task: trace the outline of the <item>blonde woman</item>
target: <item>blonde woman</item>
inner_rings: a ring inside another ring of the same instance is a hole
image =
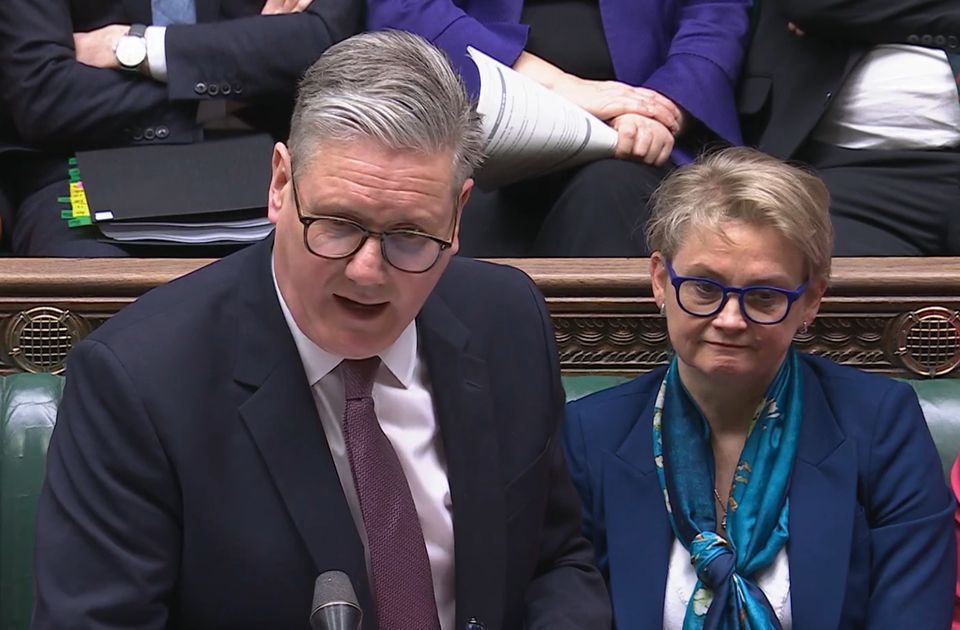
[[[669,366],[570,404],[565,436],[568,456],[584,507],[584,530],[596,547],[596,559],[609,585],[618,629],[903,629],[946,630],[950,625],[956,564],[952,499],[946,487],[939,459],[913,390],[907,385],[799,353],[791,347],[793,336],[812,324],[829,279],[832,242],[827,193],[819,178],[751,150],[731,148],[674,173],[659,189],[648,233],[653,294],[663,313],[675,354]]]

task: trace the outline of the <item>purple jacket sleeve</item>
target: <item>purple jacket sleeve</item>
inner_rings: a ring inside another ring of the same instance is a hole
[[[737,117],[734,92],[744,54],[749,27],[749,0],[686,0],[681,3],[679,26],[671,42],[666,60],[642,85],[664,94],[683,108],[723,139],[735,144],[742,143]]]
[[[507,16],[503,16],[503,21],[480,22],[450,0],[367,0],[367,25],[369,30],[394,29],[409,31],[420,35],[446,52],[454,66],[463,78],[471,95],[479,94],[479,77],[475,67],[466,54],[466,46],[473,46],[508,66],[512,66],[523,50],[527,39],[528,27],[509,20]]]

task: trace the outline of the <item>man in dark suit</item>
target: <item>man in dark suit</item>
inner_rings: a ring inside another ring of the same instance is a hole
[[[361,6],[356,0],[140,0],[45,1],[11,0],[0,3],[0,92],[6,100],[14,123],[27,146],[43,152],[18,164],[17,178],[22,198],[13,242],[16,253],[34,255],[93,256],[125,255],[123,249],[97,241],[88,230],[68,230],[57,197],[67,196],[67,159],[77,150],[173,143],[194,143],[213,136],[213,126],[271,133],[277,139],[285,137],[295,85],[302,73],[329,45],[357,31]],[[121,172],[117,173],[117,186],[136,186]]]
[[[557,437],[564,399],[549,313],[531,280],[515,269],[453,257],[458,248],[459,216],[473,183],[469,176],[482,151],[479,119],[444,55],[414,34],[386,32],[358,35],[329,49],[303,78],[288,143],[275,145],[268,209],[276,230],[273,237],[142,297],[79,344],[70,356],[66,387],[50,448],[37,528],[35,629],[180,628],[306,628],[315,577],[331,569],[348,573],[365,611],[365,630],[464,629],[470,623],[492,630],[609,628],[608,597],[581,532],[577,504]]]
[[[853,3],[834,0],[762,0],[741,82],[739,107],[746,142],[781,159],[795,160],[813,166],[831,191],[837,255],[960,255],[960,103],[951,67],[960,52],[960,4],[953,0],[880,0],[870,3]]]

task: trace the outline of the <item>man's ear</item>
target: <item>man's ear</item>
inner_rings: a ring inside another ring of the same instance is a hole
[[[271,164],[272,171],[268,194],[268,218],[274,224],[278,223],[283,208],[287,185],[292,181],[291,161],[288,149],[283,143],[277,142],[274,147]]]
[[[457,254],[459,248],[459,231],[463,212],[471,194],[475,181],[471,178],[467,178],[462,187],[457,199],[456,218],[450,251],[451,255]]]

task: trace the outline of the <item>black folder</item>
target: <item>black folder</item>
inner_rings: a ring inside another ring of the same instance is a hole
[[[206,221],[264,215],[271,172],[272,138],[266,134],[251,134],[206,140],[198,143],[181,145],[145,145],[81,152],[76,153],[77,164],[92,217],[96,221]]]

